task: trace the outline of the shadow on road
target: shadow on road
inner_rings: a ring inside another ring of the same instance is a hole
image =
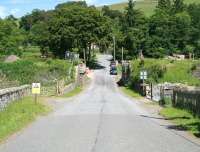
[[[97,70],[103,69],[107,68],[101,65],[96,61],[90,61],[92,62],[88,63],[88,67],[93,70]]]
[[[200,138],[200,122],[192,122],[190,123],[182,124],[178,125],[172,124],[174,125],[160,125],[166,128],[167,129],[181,131],[196,130],[196,131],[192,133],[197,137]],[[167,120],[171,120],[182,119],[190,119],[190,117],[184,117],[186,116],[180,117],[174,117],[170,118],[166,119],[168,118],[158,117],[154,117],[145,115],[141,115],[139,116],[147,118],[152,119]]]
[[[142,117],[154,119],[166,120],[170,120],[181,119],[190,119],[190,117],[184,117],[186,116],[182,117],[174,117],[170,118],[156,117],[149,116],[143,115],[139,115]]]

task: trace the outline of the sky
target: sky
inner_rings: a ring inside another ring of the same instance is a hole
[[[32,10],[37,8],[38,9],[46,10],[53,9],[57,4],[69,1],[71,0],[0,0],[0,16],[1,18],[5,18],[7,16],[12,14],[13,15],[16,17],[20,17],[26,14],[31,12]],[[117,3],[124,1],[125,0],[86,0],[86,2],[90,5],[94,5],[98,6],[103,5]]]

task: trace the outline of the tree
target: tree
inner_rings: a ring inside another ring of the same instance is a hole
[[[21,53],[21,46],[23,46],[23,41],[24,43],[25,36],[22,30],[19,29],[18,26],[15,21],[8,19],[4,19],[6,20],[0,20],[0,54],[4,54],[8,55],[13,54],[20,55]]]
[[[173,7],[172,5],[173,11],[174,13],[178,13],[183,12],[185,8],[185,4],[184,4],[183,0],[174,0],[173,3]]]
[[[162,10],[165,11],[170,12],[171,8],[171,0],[158,0],[158,3],[157,8]]]
[[[31,29],[29,37],[32,43],[34,43],[39,46],[40,46],[40,49],[42,56],[46,56],[48,55],[49,39],[49,33],[47,24],[44,22],[40,22],[34,25],[33,26]]]
[[[109,33],[109,26],[107,18],[101,15],[99,11],[96,8],[92,7],[87,7],[84,5],[80,5],[80,3],[78,3],[72,2],[74,3],[68,2],[70,3],[65,3],[62,7],[58,7],[49,25],[50,35],[50,48],[56,56],[62,57],[64,56],[64,52],[68,50],[72,50],[72,48],[78,48],[79,51],[82,57],[84,52],[86,52],[86,57],[89,62],[91,55],[91,48],[92,44],[98,44],[99,40],[102,42]]]
[[[190,44],[192,44],[195,48],[194,53],[199,56],[200,54],[199,52],[200,48],[200,29],[199,31],[200,27],[200,5],[198,4],[190,4],[187,8],[187,12],[188,12],[191,18],[191,33]]]
[[[128,55],[126,56],[137,56],[138,53],[141,48],[142,50],[145,35],[146,31],[146,20],[143,13],[136,9],[135,8],[134,2],[131,0],[129,0],[128,6],[124,15],[124,18],[121,19],[121,31],[122,31],[124,36],[123,41],[124,39],[123,46],[128,52]],[[121,48],[120,49],[121,51]]]
[[[87,5],[86,1],[69,1],[69,2],[58,4],[55,8],[56,10],[65,9],[71,7],[77,6],[82,7],[87,7]]]
[[[173,35],[173,39],[171,40],[173,44],[183,52],[185,52],[182,50],[184,50],[186,46],[189,42],[190,41],[191,29],[191,18],[187,12],[180,12],[182,13],[178,13],[174,16],[173,21],[173,25],[172,29]]]
[[[28,14],[22,17],[20,21],[20,28],[22,28],[27,31],[30,31],[33,25],[37,23],[42,21],[47,22],[49,19],[50,21],[50,19],[52,15],[52,11],[48,11],[46,12],[43,10],[42,10],[37,9],[33,10],[31,14]]]
[[[126,23],[124,23],[128,25],[128,27],[133,27],[134,26],[136,21],[135,22],[135,18],[136,10],[134,8],[135,4],[134,4],[133,0],[129,0],[128,5],[127,9],[126,7],[126,12],[125,17]]]
[[[112,10],[108,7],[110,6],[103,6],[102,11],[103,15],[111,18],[112,19],[121,18],[122,17],[122,13],[120,11],[116,10]]]

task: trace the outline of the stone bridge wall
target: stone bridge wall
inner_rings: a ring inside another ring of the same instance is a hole
[[[23,86],[10,88],[6,89],[0,90],[0,111],[1,111],[6,108],[6,106],[10,103],[19,99],[25,96],[30,94],[31,88],[31,86],[29,85],[25,85]]]

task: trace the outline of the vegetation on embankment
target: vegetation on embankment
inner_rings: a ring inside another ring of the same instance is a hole
[[[124,93],[130,97],[137,98],[138,99],[143,97],[137,92],[131,88],[127,86],[128,87],[120,87],[120,88],[123,92]]]
[[[61,97],[65,98],[69,98],[75,96],[79,94],[83,91],[83,87],[76,87],[75,89],[61,96]]]
[[[197,137],[200,137],[200,118],[195,117],[190,113],[188,111],[171,107],[164,107],[160,112],[160,114],[166,118],[166,119],[170,120],[175,124],[170,126],[169,125],[169,129],[171,129],[184,130],[189,131]]]
[[[142,11],[147,16],[151,16],[153,14],[158,2],[156,1],[158,0],[139,0],[135,1],[136,10],[137,9],[138,9]],[[126,2],[122,2],[124,3],[120,3],[109,5],[110,9],[115,10],[124,11],[127,6],[128,6],[128,3]],[[187,5],[188,4],[194,3],[199,4],[200,2],[199,0],[186,0],[184,1]],[[100,10],[103,7],[99,7]]]
[[[45,114],[49,112],[50,110],[50,108],[46,106],[42,103],[42,98],[39,98],[39,100],[37,104],[35,104],[34,99],[33,97],[26,97],[18,101],[11,103],[5,110],[0,112],[0,141],[1,141],[10,135],[26,126],[29,123],[36,119],[37,116]]]
[[[140,1],[136,1],[135,3],[136,9],[138,9],[142,11],[146,16],[148,16],[152,15],[157,4],[158,3],[154,0],[144,0]],[[120,3],[109,5],[110,9],[115,10],[124,11],[125,9],[128,5],[128,3],[126,2],[122,2],[124,3]],[[103,7],[99,7],[100,10]]]
[[[140,80],[140,72],[142,69],[147,70],[148,74],[148,78],[145,82],[160,83],[166,82],[175,83],[180,83],[188,85],[200,86],[200,82],[199,79],[193,76],[192,73],[194,69],[192,68],[196,67],[194,66],[200,63],[200,61],[185,60],[179,61],[164,59],[145,59],[143,64],[140,60],[133,60],[132,63],[132,72],[131,79],[132,83],[139,82]]]
[[[48,59],[46,60],[34,58],[34,59],[29,60],[25,59],[20,60],[13,63],[6,63],[0,62],[0,73],[2,77],[7,77],[5,78],[9,81],[18,81],[16,82],[20,85],[26,84],[30,84],[34,82],[38,82],[45,83],[49,81],[53,81],[56,79],[58,79],[65,78],[67,75],[71,65],[70,63],[64,60],[54,59]]]

